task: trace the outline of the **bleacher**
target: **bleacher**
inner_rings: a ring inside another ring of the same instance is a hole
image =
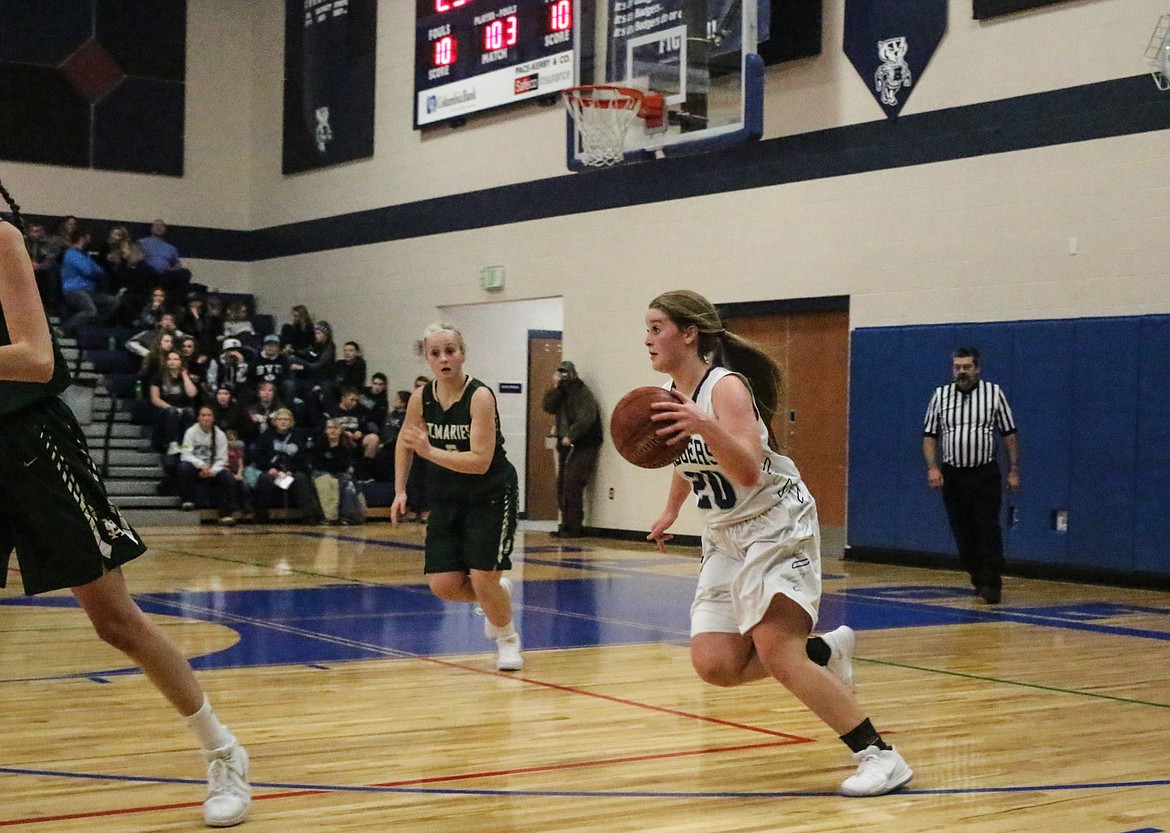
[[[180,497],[158,493],[164,475],[158,454],[151,449],[150,436],[156,412],[149,400],[139,396],[137,372],[142,361],[123,346],[137,331],[126,328],[89,326],[80,329],[75,337],[59,340],[76,382],[67,399],[78,414],[93,458],[116,505],[139,525],[214,522],[217,514],[211,509],[182,513]],[[388,519],[393,494],[392,483],[358,483],[369,505],[368,520]],[[277,330],[274,316],[257,312],[251,317],[257,340]],[[271,509],[269,516],[271,521],[297,521],[301,512],[294,506]],[[252,294],[220,292],[225,307],[238,300],[254,305]],[[250,520],[246,512],[241,520]]]

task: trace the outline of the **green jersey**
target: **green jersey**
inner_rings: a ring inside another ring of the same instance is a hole
[[[52,378],[48,382],[41,383],[0,380],[0,417],[14,413],[34,404],[54,399],[70,385],[70,376],[66,361],[55,339],[53,343],[54,359],[54,370]],[[11,339],[2,307],[0,307],[0,345],[11,345]]]
[[[436,464],[428,466],[427,494],[429,499],[448,502],[467,503],[479,502],[499,497],[512,481],[514,469],[505,456],[504,439],[500,428],[498,410],[495,410],[495,449],[489,469],[482,475],[456,472]],[[444,411],[434,394],[435,383],[428,384],[422,391],[422,413],[432,447],[454,451],[471,451],[471,399],[478,388],[490,389],[482,382],[469,376],[459,399]]]

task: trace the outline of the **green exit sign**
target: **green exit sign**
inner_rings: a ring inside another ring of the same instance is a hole
[[[490,266],[481,268],[480,273],[480,279],[481,287],[486,290],[499,290],[504,288],[505,278],[505,267],[501,266]]]

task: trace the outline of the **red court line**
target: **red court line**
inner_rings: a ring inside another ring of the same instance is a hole
[[[546,682],[516,675],[515,673],[490,671],[460,663],[433,658],[420,656],[416,659],[450,668],[514,680],[549,689],[603,700],[614,703],[738,729],[754,732],[798,742],[812,742],[813,739],[726,720],[689,713],[661,706],[657,706],[589,691],[569,686]]]
[[[440,776],[387,782],[369,785],[376,788],[394,788],[547,772],[599,766],[751,750],[789,745],[806,741],[800,740],[771,741],[752,744],[582,761],[568,763]],[[4,820],[0,820],[0,827],[27,824],[89,819],[200,807],[202,802],[189,802],[114,809],[82,813]],[[253,801],[280,799],[331,794],[332,790],[325,788],[294,790],[253,796]]]

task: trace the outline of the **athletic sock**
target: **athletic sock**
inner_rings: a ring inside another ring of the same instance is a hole
[[[855,753],[862,751],[870,746],[874,746],[881,750],[887,750],[891,748],[881,737],[872,724],[868,717],[863,722],[839,738]]]
[[[831,654],[831,649],[827,643],[819,636],[815,636],[809,638],[806,642],[806,654],[811,661],[820,666],[826,666],[830,660]]]
[[[504,626],[496,626],[497,639],[504,638],[508,638],[517,635],[517,632],[514,625],[514,619]]]
[[[188,725],[197,737],[203,749],[208,750],[219,749],[232,743],[235,738],[227,728],[219,720],[211,706],[209,701],[205,695],[203,704],[199,710],[186,718]]]

